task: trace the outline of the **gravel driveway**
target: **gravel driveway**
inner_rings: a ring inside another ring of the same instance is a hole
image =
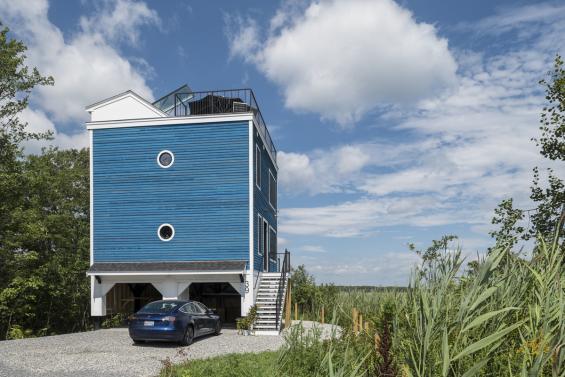
[[[134,377],[156,376],[161,368],[161,361],[168,357],[175,363],[187,359],[203,358],[235,352],[257,352],[277,349],[285,342],[281,336],[245,336],[237,335],[236,330],[224,329],[221,335],[198,338],[190,347],[180,347],[173,344],[150,343],[134,346],[125,328],[118,328],[71,334],[0,342],[0,377],[21,377],[25,376],[50,377],[91,376],[124,377],[130,376]]]
[[[25,376],[44,377],[84,377],[88,376],[123,377],[137,377],[156,376],[161,368],[161,361],[168,357],[175,363],[188,359],[204,358],[231,353],[256,352],[278,349],[284,342],[283,336],[238,336],[236,330],[224,329],[221,335],[198,338],[190,347],[180,347],[173,344],[151,343],[140,345],[133,345],[126,328],[118,328],[71,334],[0,342],[0,377],[21,377]],[[305,329],[311,327],[312,323],[304,322]],[[324,325],[326,330],[330,326]]]

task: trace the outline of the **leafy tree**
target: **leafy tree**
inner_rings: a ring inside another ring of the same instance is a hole
[[[12,231],[4,234],[3,239],[13,256],[7,283],[0,287],[0,327],[3,335],[16,325],[26,334],[40,335],[73,331],[87,328],[89,287],[84,271],[88,268],[89,242],[89,150],[64,150],[49,149],[40,156],[29,156],[23,164],[23,180],[26,197],[12,213]]]
[[[565,161],[565,73],[564,64],[561,56],[557,55],[554,62],[554,67],[553,71],[549,73],[550,80],[542,79],[539,83],[544,86],[546,91],[546,99],[550,104],[543,108],[540,121],[541,138],[537,139],[533,139],[540,148],[540,153],[545,157],[551,160],[558,160]]]
[[[530,198],[535,204],[535,209],[526,210],[514,209],[512,199],[504,199],[496,210],[492,223],[499,225],[499,230],[489,233],[496,239],[497,244],[503,243],[514,246],[520,238],[526,240],[534,238],[539,234],[551,236],[556,228],[558,238],[562,239],[565,235],[564,229],[565,217],[565,185],[560,177],[551,169],[547,169],[547,186],[543,187],[539,167],[534,167]],[[542,110],[540,121],[541,137],[533,139],[540,150],[541,155],[551,161],[565,162],[565,70],[562,58],[557,54],[554,63],[554,68],[549,74],[549,79],[540,80],[540,84],[544,86],[548,103]],[[527,228],[519,225],[526,215],[526,211],[531,225]]]
[[[537,204],[536,209],[531,215],[530,219],[533,225],[524,236],[525,239],[535,238],[539,234],[543,234],[550,239],[557,229],[559,239],[564,236],[563,223],[565,219],[565,186],[563,181],[554,173],[552,169],[548,169],[547,186],[543,187],[540,182],[539,170],[537,167],[533,169],[534,175],[530,198]]]
[[[424,250],[417,250],[415,244],[411,243],[408,244],[409,249],[419,255],[423,260],[425,262],[436,260],[442,253],[446,253],[449,247],[450,243],[459,238],[455,235],[445,235],[439,240],[432,240],[432,245]]]
[[[315,280],[313,276],[307,272],[304,265],[301,265],[292,271],[291,275],[292,287],[292,291],[293,301],[297,303],[304,309],[311,309],[316,289]]]
[[[25,65],[26,46],[20,41],[10,38],[8,28],[0,29],[0,338],[29,336],[78,330],[87,326],[88,296],[88,283],[84,272],[88,265],[89,232],[88,227],[89,208],[88,151],[47,149],[41,156],[25,156],[22,143],[29,140],[49,139],[51,134],[29,132],[20,117],[21,113],[28,105],[31,92],[37,85],[53,85],[52,77],[43,77],[36,68],[31,69]]]
[[[519,236],[524,233],[525,229],[523,226],[519,225],[521,220],[524,218],[524,211],[514,208],[512,198],[503,200],[495,210],[495,215],[492,220],[492,224],[500,225],[498,229],[489,233],[496,241],[496,246],[506,246],[510,248],[514,246],[518,241]]]
[[[422,263],[419,272],[421,276],[425,276],[428,271],[433,268],[436,263],[446,256],[450,245],[452,241],[458,239],[458,236],[454,235],[445,235],[439,240],[432,240],[432,245],[425,249],[417,249],[414,243],[409,243],[408,246],[409,250],[414,252],[422,258]]]
[[[27,107],[31,90],[38,85],[52,85],[54,80],[50,77],[42,77],[36,68],[30,69],[25,64],[25,57],[26,46],[20,41],[8,38],[9,29],[0,25],[0,163],[0,287],[4,285],[8,276],[11,256],[4,239],[5,232],[10,232],[13,210],[18,207],[25,194],[22,188],[22,164],[23,152],[21,144],[25,140],[48,138],[50,134],[32,133],[26,131],[26,123],[21,121],[18,115]]]
[[[301,265],[292,271],[291,277],[292,285],[292,300],[298,304],[303,312],[314,315],[314,319],[323,305],[328,311],[335,307],[339,290],[334,284],[326,284],[316,285],[314,277],[306,270],[304,265]]]

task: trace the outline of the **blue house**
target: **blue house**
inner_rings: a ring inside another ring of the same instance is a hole
[[[149,301],[157,299],[195,299],[216,310],[226,323],[247,313],[250,307],[257,304],[259,315],[255,328],[269,334],[278,331],[286,286],[286,274],[290,266],[289,252],[279,253],[277,249],[277,175],[276,150],[251,89],[195,92],[185,85],[152,103],[130,90],[89,106],[90,121],[86,123],[90,138],[91,223],[90,267],[86,274],[91,277],[91,315],[100,317],[116,313],[132,313]]]

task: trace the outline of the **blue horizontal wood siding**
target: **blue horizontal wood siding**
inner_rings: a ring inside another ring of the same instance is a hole
[[[260,136],[255,129],[254,141],[255,139],[254,154],[254,182],[257,174],[255,161],[257,154],[255,146],[258,146],[261,151],[261,188],[254,184],[254,242],[254,267],[256,270],[263,271],[264,255],[259,254],[258,229],[260,229],[258,222],[258,215],[267,220],[270,226],[277,230],[277,219],[276,212],[269,202],[269,168],[276,180],[277,176],[277,172]],[[276,271],[277,265],[276,261],[269,261],[269,271],[273,272]]]
[[[93,257],[95,262],[124,261],[186,261],[209,260],[249,260],[249,179],[248,122],[239,122],[98,129],[93,131],[93,178],[94,244]],[[167,242],[160,241],[157,234],[158,227],[164,223],[170,223],[175,229],[174,238]],[[174,164],[168,168],[161,168],[157,163],[157,154],[163,150],[170,150],[174,155]]]

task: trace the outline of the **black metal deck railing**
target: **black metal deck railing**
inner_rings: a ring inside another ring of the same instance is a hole
[[[283,260],[279,267],[281,275],[280,276],[276,301],[276,323],[277,328],[279,325],[279,320],[281,320],[281,316],[282,306],[284,302],[284,295],[286,282],[291,270],[290,261],[290,252],[285,249]]]
[[[254,94],[251,89],[230,89],[223,90],[192,92],[180,92],[174,93],[174,99],[169,106],[162,110],[171,116],[185,116],[198,115],[221,114],[244,113],[253,113],[260,133],[265,140],[266,146],[276,160],[276,150],[257,102]]]

